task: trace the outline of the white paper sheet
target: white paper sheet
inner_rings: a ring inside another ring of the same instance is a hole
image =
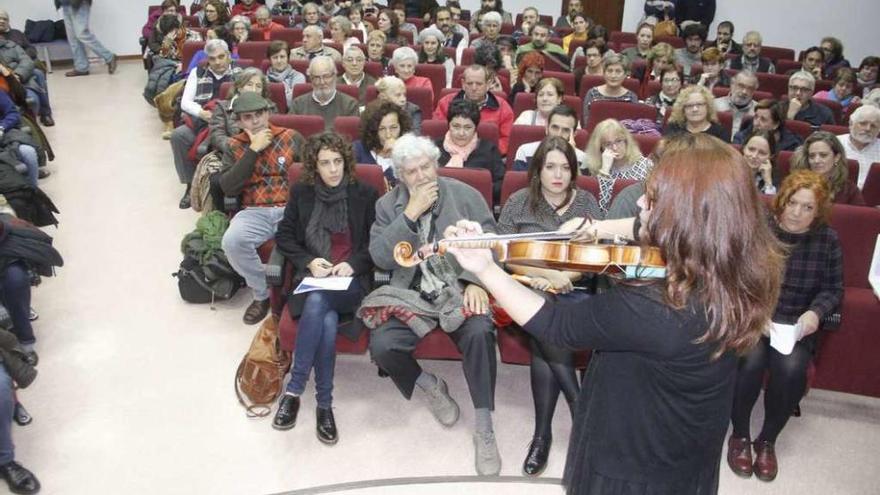
[[[875,245],[871,267],[869,273],[869,284],[871,285],[876,297],[880,298],[880,235],[878,235]]]
[[[770,345],[782,354],[787,355],[791,354],[795,344],[801,337],[802,332],[798,325],[789,325],[772,322],[770,330]]]
[[[339,291],[348,289],[354,277],[328,277],[322,278],[306,277],[294,291],[294,294],[299,294],[317,290],[330,290]]]

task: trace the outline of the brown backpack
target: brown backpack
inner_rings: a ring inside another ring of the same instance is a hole
[[[291,354],[281,350],[278,334],[278,321],[277,317],[270,315],[262,323],[252,342],[248,351],[239,365],[235,377],[235,389],[237,397],[241,405],[246,408],[248,417],[265,417],[271,412],[271,406],[281,393],[283,381],[291,363]]]

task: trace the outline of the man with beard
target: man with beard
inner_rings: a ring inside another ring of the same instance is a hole
[[[745,34],[742,45],[743,53],[741,57],[728,60],[727,68],[733,70],[749,70],[756,73],[775,73],[775,66],[769,58],[760,56],[762,45],[762,36],[756,31],[750,31]]]
[[[869,170],[872,163],[880,162],[880,140],[878,136],[880,132],[880,109],[869,104],[856,109],[850,117],[849,126],[851,133],[837,136],[846,153],[846,158],[857,160],[859,164],[858,187],[862,188]]]
[[[347,95],[337,91],[337,71],[336,66],[332,58],[325,56],[317,56],[311,60],[307,74],[313,87],[313,91],[295,98],[288,113],[298,115],[319,115],[325,119],[325,131],[333,131],[335,118],[341,116],[359,116],[359,104],[357,100]]]
[[[435,17],[435,23],[431,26],[440,30],[445,37],[445,47],[449,47],[456,48],[457,51],[462,50],[469,45],[469,33],[467,29],[456,22],[453,18],[452,10],[448,7],[441,7],[436,10]]]
[[[540,22],[532,28],[531,38],[530,42],[519,47],[517,50],[515,58],[518,65],[523,55],[532,51],[538,51],[557,62],[565,71],[569,70],[570,61],[568,56],[561,46],[549,42],[550,32],[550,28],[546,25]]]
[[[690,24],[682,30],[681,38],[685,41],[685,47],[681,48],[675,50],[675,57],[676,61],[682,68],[685,76],[690,78],[692,66],[696,64],[701,64],[702,60],[702,48],[707,36],[706,28],[699,24]]]
[[[737,134],[742,126],[744,120],[751,119],[754,115],[755,107],[756,103],[753,99],[754,92],[758,89],[759,82],[755,74],[749,71],[740,71],[732,79],[730,93],[722,98],[717,98],[713,101],[717,112],[731,112],[733,116],[732,129],[732,136]]]

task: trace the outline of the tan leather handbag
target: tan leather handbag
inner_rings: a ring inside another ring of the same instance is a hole
[[[280,396],[285,375],[291,365],[291,354],[281,350],[278,332],[278,318],[271,315],[263,321],[252,342],[248,351],[239,365],[235,377],[235,391],[240,404],[246,409],[248,417],[265,417],[270,413],[272,404]]]

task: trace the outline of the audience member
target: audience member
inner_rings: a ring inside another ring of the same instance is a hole
[[[427,395],[429,408],[439,423],[449,428],[458,421],[460,410],[443,379],[423,370],[412,354],[417,343],[430,331],[439,325],[461,351],[463,368],[475,413],[474,445],[476,470],[479,475],[498,475],[501,463],[492,424],[496,370],[495,336],[487,294],[470,273],[461,269],[451,254],[433,256],[415,267],[403,267],[394,260],[395,245],[405,240],[415,247],[432,243],[442,238],[447,229],[463,218],[478,222],[486,232],[495,232],[493,216],[484,199],[475,189],[459,181],[438,176],[437,169],[440,150],[427,138],[406,134],[398,140],[392,151],[393,166],[400,183],[376,203],[376,219],[370,234],[370,252],[377,268],[391,272],[391,283],[374,291],[364,299],[358,314],[372,330],[369,346],[372,360],[389,375],[404,397],[410,399],[416,386]],[[415,310],[420,317],[409,317]]]
[[[646,61],[650,53],[653,42],[653,25],[646,23],[641,23],[636,32],[636,45],[624,49],[620,52],[631,61],[642,60]]]
[[[30,132],[21,131],[21,114],[13,101],[5,91],[0,91],[0,149],[4,154],[11,153],[11,158],[20,160],[25,166],[24,172],[31,186],[36,187],[39,175],[39,160],[35,142]]]
[[[361,41],[352,35],[353,29],[351,21],[346,17],[342,15],[337,15],[329,20],[328,25],[331,36],[329,40],[324,40],[324,42],[332,42],[342,46],[342,54],[350,47],[359,43]]]
[[[289,61],[289,46],[286,41],[277,40],[270,42],[267,51],[267,56],[270,62],[270,65],[267,71],[267,77],[272,82],[279,82],[283,84],[285,89],[285,97],[288,108],[292,107],[293,99],[293,87],[298,84],[306,84],[306,79],[304,75],[290,66]]]
[[[227,4],[221,0],[208,0],[204,5],[203,9],[199,13],[201,27],[208,29],[224,26],[227,24],[231,17]]]
[[[860,189],[862,188],[872,163],[880,162],[880,140],[878,136],[880,132],[880,109],[874,106],[865,105],[856,109],[849,118],[849,133],[837,137],[845,151],[846,158],[859,161],[859,171],[857,184]]]
[[[513,24],[513,17],[511,13],[503,9],[503,0],[480,0],[480,9],[472,13],[472,17],[470,29],[471,33],[481,32],[477,23],[481,14],[485,14],[491,12],[495,12],[501,15],[501,23],[508,24]]]
[[[232,33],[236,41],[236,45],[246,42],[250,39],[251,22],[248,17],[239,15],[232,18],[229,23],[230,30]]]
[[[521,38],[530,36],[531,29],[540,22],[540,17],[538,9],[534,7],[527,7],[522,11],[521,26],[512,33],[512,36],[518,43]]]
[[[547,122],[552,111],[564,101],[564,87],[562,82],[558,79],[554,77],[548,77],[540,80],[535,87],[536,101],[536,108],[533,110],[526,110],[521,113],[514,122],[514,125],[545,125]]]
[[[730,142],[726,130],[719,124],[712,94],[702,86],[693,85],[685,88],[681,91],[674,105],[663,133],[664,137],[686,133],[698,134],[703,133],[711,135],[726,142]]]
[[[352,26],[352,31],[360,31],[362,34],[362,39],[366,40],[370,30],[372,28],[371,24],[368,28],[368,23],[365,23],[363,19],[363,6],[359,3],[354,3],[349,8],[347,17]]]
[[[402,80],[408,89],[421,88],[429,89],[431,96],[431,101],[434,100],[435,89],[430,79],[426,77],[415,75],[416,67],[418,63],[418,55],[413,49],[408,46],[403,46],[394,50],[391,60],[391,65],[394,67],[396,75]],[[438,91],[443,88],[435,88]]]
[[[64,23],[66,36],[72,52],[74,64],[74,69],[65,73],[65,77],[75,77],[89,75],[89,61],[87,55],[86,48],[96,55],[103,59],[107,66],[109,75],[115,74],[117,67],[117,56],[105,48],[89,28],[91,0],[54,0],[55,8],[61,10]]]
[[[408,113],[395,103],[379,99],[367,106],[360,120],[359,139],[353,143],[355,159],[357,163],[370,164],[377,164],[381,166],[387,183],[392,187],[397,184],[397,179],[394,175],[394,169],[391,157],[391,152],[396,141],[403,135],[412,131],[412,122]]]
[[[294,130],[275,127],[269,124],[270,102],[258,94],[245,91],[231,104],[242,132],[230,138],[229,147],[232,163],[220,170],[219,185],[226,196],[239,197],[243,209],[234,215],[222,239],[222,248],[231,266],[243,277],[253,293],[253,300],[244,313],[243,322],[249,325],[257,324],[266,317],[269,309],[269,293],[266,280],[265,268],[256,250],[265,242],[274,238],[277,227],[282,218],[289,191],[287,170],[300,152],[302,136]]]
[[[716,31],[716,39],[709,43],[707,47],[715,47],[725,56],[729,54],[734,55],[738,55],[742,54],[742,46],[733,39],[734,29],[734,25],[731,21],[725,20],[718,24]]]
[[[779,472],[775,450],[776,440],[806,391],[808,367],[819,348],[819,332],[823,317],[833,312],[840,303],[843,293],[843,276],[842,255],[837,233],[827,225],[831,211],[831,192],[822,177],[808,171],[791,173],[784,181],[773,203],[771,224],[776,236],[789,247],[783,281],[772,320],[774,324],[797,324],[798,338],[790,353],[784,354],[772,347],[769,336],[762,336],[756,345],[740,358],[737,373],[732,415],[733,431],[728,441],[727,463],[736,475],[749,478],[753,473],[762,481],[773,481]],[[764,393],[764,421],[759,435],[753,440],[750,433],[751,412],[762,389]]]
[[[755,74],[748,71],[740,71],[733,77],[729,95],[715,99],[714,104],[716,111],[721,112],[729,112],[732,116],[732,124],[731,134],[727,137],[730,138],[738,133],[744,122],[753,118],[756,104],[753,98],[754,93],[757,89],[759,84],[758,78]]]
[[[756,103],[754,110],[754,116],[751,122],[742,127],[740,131],[734,135],[733,143],[741,145],[745,143],[745,139],[753,130],[772,131],[775,144],[773,155],[781,151],[794,151],[804,142],[801,137],[785,127],[785,111],[781,102],[774,100],[763,100]]]
[[[271,32],[279,30],[286,29],[286,26],[273,21],[269,10],[265,5],[258,7],[254,15],[255,26],[262,30],[262,41],[270,41]]]
[[[454,57],[448,57],[444,51],[445,41],[445,35],[438,29],[430,27],[421,31],[419,35],[418,42],[421,47],[418,56],[418,63],[425,64],[436,64],[444,66],[446,74],[446,80],[445,87],[451,87],[455,63]],[[437,92],[443,88],[435,88]]]
[[[588,19],[585,14],[578,13],[573,16],[572,27],[573,31],[569,34],[563,37],[563,43],[562,47],[566,54],[572,53],[573,43],[581,43],[586,41],[588,37],[588,30],[590,26]],[[579,0],[575,0],[574,1],[579,2]]]
[[[435,17],[435,23],[431,26],[440,30],[445,37],[444,47],[449,47],[456,48],[457,52],[469,46],[469,33],[467,29],[454,21],[450,7],[441,7],[436,10]]]
[[[872,90],[880,86],[878,83],[878,71],[880,71],[880,57],[873,56],[869,56],[864,58],[859,66],[857,74],[857,82],[862,91],[862,97],[866,96]]]
[[[602,76],[604,71],[603,62],[603,55],[606,53],[603,45],[595,40],[588,40],[584,47],[584,55],[586,60],[583,75],[591,75]],[[575,75],[577,84],[579,82],[578,73],[576,71]]]
[[[481,110],[481,122],[493,122],[498,126],[500,136],[498,147],[502,155],[506,155],[511,128],[514,120],[514,115],[509,103],[488,91],[489,74],[485,67],[477,65],[472,65],[463,70],[463,89],[457,93],[448,95],[440,99],[436,105],[433,117],[434,119],[447,120],[448,108],[453,101],[466,98],[477,103]]]
[[[338,442],[338,432],[332,408],[332,397],[335,368],[337,329],[341,314],[354,313],[362,298],[372,288],[373,266],[369,251],[370,229],[375,219],[375,204],[380,194],[372,188],[357,181],[351,144],[338,134],[328,132],[311,137],[305,145],[301,178],[292,186],[283,217],[278,225],[276,243],[279,250],[294,267],[294,287],[306,276],[321,278],[332,276],[354,277],[348,289],[339,291],[321,290],[290,296],[287,307],[291,317],[297,320],[296,340],[289,381],[281,397],[272,425],[275,429],[286,430],[295,427],[300,401],[311,373],[314,368],[316,399],[316,435],[323,444],[332,445]],[[364,328],[357,324],[358,333]]]
[[[542,141],[528,167],[527,186],[511,195],[502,209],[498,223],[498,234],[503,235],[555,231],[572,218],[597,218],[601,216],[593,195],[577,187],[576,180],[579,174],[578,162],[571,144],[563,138],[549,136]],[[553,345],[528,338],[531,352],[530,373],[531,390],[535,414],[533,435],[522,468],[524,475],[538,477],[546,467],[552,442],[552,420],[561,391],[573,416],[580,387],[575,370],[575,351],[561,346]],[[586,292],[575,291],[574,284],[590,277],[580,272],[521,266],[510,264],[505,268],[510,272],[527,278],[528,285],[544,298],[558,302],[578,303],[590,296]]]
[[[686,77],[690,79],[693,65],[702,63],[702,48],[707,36],[707,32],[705,27],[699,24],[690,24],[682,30],[681,37],[685,43],[685,47],[677,49],[675,51],[676,62],[681,66]]]
[[[254,67],[244,69],[236,75],[232,90],[226,99],[218,101],[214,108],[209,124],[208,142],[210,150],[215,151],[220,155],[225,166],[232,165],[234,159],[230,151],[230,138],[240,133],[242,129],[239,125],[239,120],[232,110],[232,103],[235,98],[247,92],[255,93],[270,102],[269,112],[273,114],[278,110],[269,98],[269,80],[260,70]]]
[[[480,65],[486,69],[489,78],[488,89],[491,92],[507,94],[510,89],[510,83],[509,78],[501,73],[504,64],[498,44],[492,44],[488,43],[482,45],[474,51],[474,65]]]
[[[775,67],[772,61],[768,58],[760,56],[762,45],[762,36],[756,31],[748,31],[743,38],[743,53],[741,57],[729,59],[727,63],[727,68],[733,70],[749,70],[756,73],[775,73]]]
[[[290,25],[294,16],[300,13],[302,6],[299,0],[276,0],[271,7],[271,14],[274,16],[289,16],[291,19]]]
[[[45,72],[35,64],[35,59],[30,56],[25,47],[29,45],[21,45],[12,39],[18,37],[2,34],[3,25],[9,27],[9,17],[5,10],[0,9],[0,69],[5,77],[12,73],[25,89],[27,105],[35,115],[39,116],[40,123],[46,126],[54,126],[51,106],[49,100],[47,80]]]
[[[834,203],[856,205],[863,206],[865,202],[857,185],[856,181],[849,179],[847,160],[845,151],[839,140],[833,134],[823,131],[816,131],[807,138],[802,146],[797,149],[791,159],[791,171],[807,169],[823,176],[828,182],[831,198]]]
[[[578,126],[577,114],[575,110],[565,105],[559,105],[552,110],[545,126],[545,136],[554,136],[559,137],[570,143],[574,147],[574,133]],[[515,158],[513,163],[512,170],[521,171],[526,171],[528,170],[533,157],[542,141],[536,141],[522,144],[515,152]],[[586,154],[581,150],[574,148],[578,166],[586,173]]]
[[[231,14],[233,17],[238,16],[243,16],[248,18],[249,20],[254,21],[257,10],[262,6],[255,0],[239,0],[231,7]]]
[[[518,64],[516,72],[518,81],[511,86],[511,90],[507,101],[513,106],[517,93],[533,93],[537,91],[536,86],[538,82],[543,77],[544,57],[539,53],[533,52],[525,55]]]
[[[830,90],[817,92],[813,97],[819,99],[829,100],[839,103],[845,112],[852,105],[859,106],[861,98],[856,92],[856,74],[851,68],[842,67],[836,73],[834,85]]]
[[[423,119],[421,108],[406,99],[406,88],[404,82],[395,76],[385,76],[377,81],[375,85],[378,92],[378,98],[383,101],[394,103],[405,113],[409,116],[412,123],[412,133],[421,134],[421,123]]]
[[[358,87],[359,95],[359,102],[365,102],[367,89],[375,84],[376,78],[365,72],[365,66],[366,58],[362,50],[357,46],[351,46],[346,51],[342,61],[344,72],[337,81],[337,84],[350,85]]]
[[[850,68],[850,62],[844,58],[843,53],[844,47],[838,38],[828,36],[822,39],[819,45],[825,55],[823,73],[823,78],[829,80],[835,79],[837,70],[845,67]]]
[[[170,140],[174,164],[180,183],[187,187],[180,203],[180,209],[187,209],[190,205],[190,188],[196,164],[189,156],[190,148],[194,145],[197,133],[205,127],[211,118],[213,108],[220,95],[220,86],[225,82],[232,82],[233,76],[242,70],[232,61],[228,46],[225,41],[217,39],[207,41],[204,49],[207,55],[208,64],[190,72],[182,93],[180,108],[192,121],[192,125],[183,124],[173,131]]]
[[[806,71],[813,75],[816,80],[820,80],[823,78],[824,56],[824,52],[816,46],[805,49],[801,55],[802,66],[800,70]],[[800,69],[794,69],[787,72],[786,75],[791,75]]]
[[[656,25],[658,21],[668,20],[674,20],[677,0],[645,0],[644,7],[644,20]]]
[[[431,20],[433,14],[439,6],[438,2],[435,0],[428,0],[424,1],[420,0],[407,0],[405,3],[405,16],[411,18],[419,18],[427,25]]]
[[[477,49],[486,44],[492,44],[496,43],[500,35],[501,23],[501,15],[497,12],[486,12],[482,17],[480,24],[480,31],[482,34],[481,38],[476,39],[471,42],[471,48]]]
[[[289,113],[296,115],[318,115],[325,119],[325,130],[332,131],[334,127],[334,121],[336,117],[345,116],[359,116],[359,105],[357,100],[346,94],[337,91],[337,71],[336,66],[332,58],[325,56],[317,56],[311,60],[308,70],[308,77],[313,89],[310,93],[298,96],[293,100]]]
[[[294,27],[300,29],[304,29],[309,26],[316,26],[322,29],[325,27],[324,23],[321,19],[320,14],[319,7],[316,3],[308,2],[302,6],[302,21]]]
[[[641,81],[643,85],[649,81],[659,79],[664,70],[668,68],[675,68],[677,71],[682,72],[675,60],[674,49],[670,44],[663,42],[659,42],[652,47],[647,57],[647,63],[644,67],[633,73],[633,77]],[[687,82],[682,78],[682,83]]]
[[[418,28],[413,24],[407,21],[406,16],[406,11],[405,2],[402,0],[396,0],[390,3],[390,8],[397,17],[399,24],[399,29],[402,31],[408,31],[412,33],[414,41],[418,36]]]
[[[567,5],[566,14],[562,16],[558,17],[555,27],[560,28],[574,28],[575,21],[578,14],[584,15],[582,0],[568,0]]]
[[[661,83],[660,92],[647,98],[644,103],[654,106],[658,112],[656,123],[662,126],[666,115],[674,104],[682,88],[683,75],[674,64],[665,68],[661,73],[660,81]]]
[[[645,180],[653,167],[653,162],[641,154],[639,147],[629,131],[616,119],[607,119],[597,124],[590,136],[586,149],[587,168],[590,174],[599,179],[599,191],[598,206],[603,216],[608,209],[611,203],[614,185],[617,180]]]
[[[499,151],[495,143],[480,139],[477,133],[477,128],[480,122],[480,110],[475,102],[465,99],[460,99],[451,103],[447,114],[448,128],[446,135],[435,142],[440,151],[438,162],[441,167],[462,168],[482,168],[487,170],[491,173],[493,188],[493,203],[499,203],[501,188],[505,172],[505,166]]]
[[[15,396],[16,386],[9,370],[10,363],[3,363],[0,367],[0,475],[7,483],[9,489],[12,493],[27,494],[34,494],[39,492],[41,488],[40,482],[34,474],[15,460],[15,451],[12,439],[12,422],[15,415],[16,401]],[[2,283],[4,290],[4,302],[8,303],[10,298],[26,294],[25,298],[29,301],[30,297],[30,277],[20,261],[5,269]],[[25,316],[14,323],[16,328],[20,322],[31,326],[27,316],[28,309],[25,305]]]
[[[676,0],[675,18],[676,22],[683,30],[689,25],[698,24],[708,27],[713,23],[716,8],[716,4],[715,0]]]
[[[583,126],[586,127],[589,120],[589,114],[592,103],[596,101],[612,101],[632,103],[638,103],[639,99],[635,93],[622,85],[629,72],[629,65],[627,59],[623,56],[609,51],[603,58],[603,70],[604,84],[589,89],[584,98],[582,117]]]
[[[331,18],[340,14],[341,8],[337,5],[336,0],[322,0],[319,9],[319,14],[324,18]]]
[[[312,60],[320,56],[330,57],[334,62],[341,62],[341,54],[334,48],[324,45],[323,40],[323,30],[316,26],[307,26],[303,31],[303,41],[301,46],[294,48],[290,51],[290,60]]]
[[[4,9],[0,8],[0,40],[6,40],[11,41],[19,45],[34,61],[38,60],[36,48],[31,44],[24,32],[20,30],[11,27],[11,19],[9,13]]]
[[[537,51],[548,57],[558,64],[563,70],[568,71],[570,66],[570,60],[567,52],[560,46],[549,42],[550,31],[548,26],[539,23],[533,27],[530,42],[520,46],[517,50],[516,55],[517,64],[525,54],[533,51]]]
[[[383,75],[389,75],[391,71],[390,59],[385,54],[386,34],[376,28],[369,33],[367,40],[367,51],[366,55],[367,61],[379,63],[383,68]]]
[[[815,87],[815,78],[809,73],[801,70],[789,76],[788,91],[788,100],[781,102],[785,110],[787,119],[805,121],[816,127],[826,124],[835,124],[832,111],[828,108],[813,101],[812,97]]]
[[[696,81],[696,83],[705,87],[711,91],[714,87],[730,87],[731,83],[731,78],[723,69],[725,63],[723,54],[716,48],[712,47],[704,49],[701,54],[702,68],[702,73]],[[695,79],[691,76],[691,80]]]
[[[753,172],[756,186],[759,192],[770,195],[776,194],[779,180],[778,173],[775,164],[777,155],[773,151],[776,146],[773,132],[754,129],[745,139],[742,148],[742,152],[746,165],[750,167]]]
[[[385,34],[387,43],[399,46],[405,46],[409,44],[407,38],[400,33],[400,25],[398,16],[394,12],[389,9],[382,9],[378,15],[377,20],[377,29]]]

